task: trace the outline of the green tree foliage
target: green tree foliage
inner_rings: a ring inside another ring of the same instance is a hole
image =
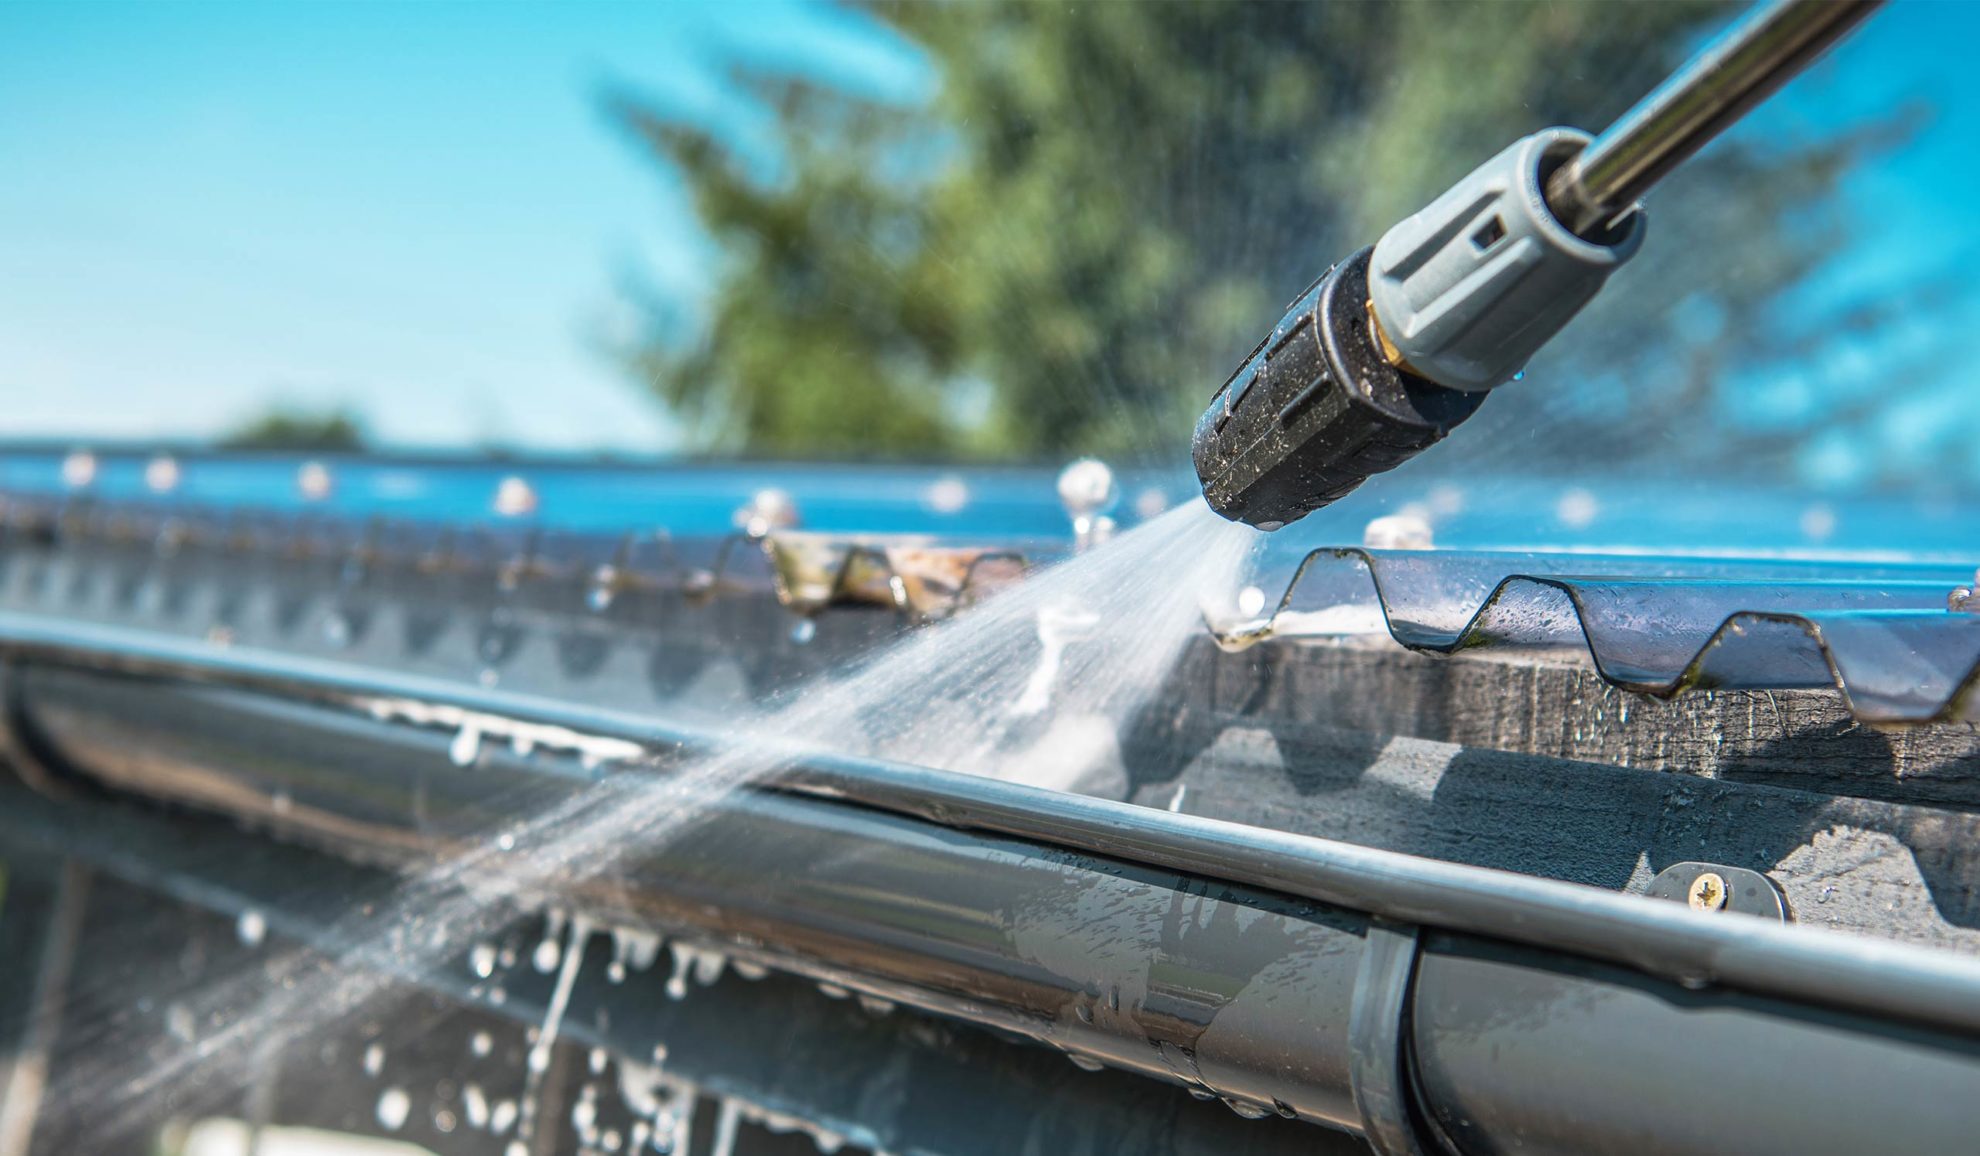
[[[366,449],[367,441],[362,422],[346,411],[310,412],[274,408],[244,423],[221,438],[221,446],[233,449],[330,452],[358,452]]]
[[[1554,123],[1600,126],[1651,86],[1730,10],[1708,2],[1614,3],[882,3],[869,10],[929,54],[940,88],[926,107],[903,108],[850,96],[800,76],[745,71],[736,78],[773,110],[779,155],[768,162],[714,133],[624,98],[614,110],[645,148],[680,171],[723,258],[702,328],[657,323],[636,367],[706,446],[772,454],[1035,458],[1086,452],[1173,460],[1215,386],[1297,292],[1317,274],[1520,134]],[[1480,441],[1473,454],[1704,452],[1697,437],[1672,434],[1748,349],[1739,342],[1777,291],[1804,277],[1840,227],[1821,199],[1860,141],[1791,148],[1717,147],[1656,200],[1652,229],[1684,237],[1650,252],[1533,372],[1577,379],[1576,389],[1507,389],[1486,408],[1505,436]]]

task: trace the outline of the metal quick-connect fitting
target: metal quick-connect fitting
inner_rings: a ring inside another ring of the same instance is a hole
[[[1578,236],[1559,221],[1548,207],[1543,190],[1550,175],[1589,143],[1590,136],[1574,129],[1550,128],[1519,140],[1464,178],[1427,207],[1391,228],[1374,248],[1369,278],[1369,301],[1389,351],[1409,371],[1445,387],[1472,392],[1488,390],[1511,379],[1598,292],[1609,276],[1638,250],[1646,226],[1640,209],[1591,239]]]

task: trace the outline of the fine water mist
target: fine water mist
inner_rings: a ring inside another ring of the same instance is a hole
[[[1220,519],[1195,501],[1077,559],[1045,571],[941,627],[907,639],[843,678],[810,688],[771,719],[739,727],[735,746],[719,761],[764,762],[797,744],[1051,787],[1109,793],[1107,777],[1120,771],[1116,741],[1123,727],[1161,685],[1188,640],[1202,633],[1206,610],[1221,612],[1233,595],[1255,531]]]
[[[271,955],[261,965],[184,996],[183,1022],[196,1026],[182,1051],[145,1057],[141,1072],[111,1059],[62,1090],[55,1111],[136,1111],[150,1096],[188,1084],[212,1087],[243,1079],[256,1052],[305,1035],[352,1012],[400,980],[468,957],[532,903],[650,852],[694,823],[723,794],[786,766],[807,749],[866,755],[1056,788],[1118,794],[1125,783],[1118,736],[1158,689],[1191,639],[1202,634],[1205,613],[1225,614],[1256,534],[1217,517],[1198,500],[1043,571],[944,622],[916,630],[843,675],[802,687],[777,707],[739,720],[716,738],[714,749],[658,774],[648,766],[606,768],[596,782],[534,814],[524,814],[459,853],[406,874],[393,893],[340,919],[325,935],[334,965],[306,951]],[[573,917],[554,996],[529,1058],[531,1088],[547,1062],[591,925]],[[525,1103],[516,1136],[530,1138],[535,1107]]]

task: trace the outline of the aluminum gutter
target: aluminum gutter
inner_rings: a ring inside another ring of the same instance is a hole
[[[768,792],[742,792],[715,805],[695,828],[587,887],[559,888],[556,903],[598,926],[661,930],[776,970],[1042,1042],[1089,1063],[1192,1086],[1267,1115],[1279,1111],[1348,1130],[1358,1126],[1348,1084],[1346,1030],[1363,921],[1313,916],[1283,901],[1224,887],[1189,895],[1191,920],[1211,932],[1244,924],[1243,942],[1211,933],[1190,944],[1162,943],[1163,915],[1175,897],[1170,879],[1152,879],[1103,861],[990,838],[968,837],[877,811]],[[455,993],[468,970],[464,958],[424,960],[382,947],[397,919],[393,902],[365,891],[387,913],[382,924],[338,915],[315,927],[280,920],[284,929],[352,965]],[[596,1043],[636,1058],[680,1041],[639,1033],[655,1019],[650,1004],[673,1005],[662,993],[665,967],[599,995],[615,1027]],[[416,748],[352,784],[375,794],[391,773],[444,759],[444,753]],[[136,731],[100,732],[88,743],[63,727],[63,749],[99,758]],[[323,909],[336,892],[311,889],[305,876],[288,881],[289,904]],[[210,732],[200,740],[214,756],[231,760],[260,738],[258,729],[232,746]],[[498,926],[467,934],[492,936],[516,914],[506,891],[494,891]],[[1083,951],[1105,922],[1120,959]],[[1167,970],[1134,969],[1123,962],[1167,952]],[[65,689],[95,692],[112,681],[89,675]],[[126,861],[121,873],[142,878],[143,866]],[[1269,983],[1252,981],[1277,963]],[[259,908],[280,915],[285,900]]]
[[[1980,1129],[1980,964],[1948,954],[1688,909],[1637,897],[897,764],[805,753],[769,785],[725,800],[712,820],[635,871],[655,917],[776,944],[812,962],[871,977],[890,998],[1021,1032],[1093,1058],[1368,1134],[1386,1152],[1457,1140],[1465,1151],[1855,1151],[1879,1135],[1923,1151]],[[345,798],[343,840],[419,830],[377,795],[377,779],[444,762],[445,734],[373,711],[382,700],[441,706],[644,747],[662,765],[711,738],[615,712],[326,662],[215,648],[129,631],[0,614],[0,649],[14,665],[10,709],[27,730],[89,774],[226,808],[224,792],[299,766],[326,796],[315,812],[359,791],[378,812],[358,816]],[[1112,1017],[1090,1003],[1122,980],[1188,958],[1178,975],[1219,976],[1194,1003],[1131,991]],[[167,754],[184,773],[173,782],[115,767],[118,748]],[[1204,919],[1187,956],[1170,936],[1179,902]],[[539,789],[576,790],[585,776],[542,768],[527,772]],[[1548,1086],[1580,1089],[1548,1113]],[[469,796],[459,818],[498,816]],[[1800,1064],[1789,1088],[1773,1062]]]
[[[1685,908],[1583,886],[932,769],[821,752],[794,753],[789,767],[763,783],[763,787],[844,799],[957,827],[987,830],[1336,904],[1387,919],[1485,935],[1621,964],[1688,985],[1714,984],[1980,1032],[1980,963],[1953,954],[1813,929],[1702,916]],[[715,744],[714,736],[645,717],[430,678],[274,653],[217,648],[164,635],[0,612],[0,654],[23,661],[235,687],[300,701],[339,704],[364,715],[379,700],[408,700],[641,744],[664,762]]]
[[[584,1054],[598,1048],[636,1064],[662,1042],[668,1050],[666,1073],[711,1095],[736,1097],[846,1139],[850,1150],[968,1156],[1074,1152],[1103,1156],[1361,1156],[1367,1151],[1351,1134],[1286,1120],[1246,1121],[1217,1103],[1197,1103],[1166,1082],[1124,1070],[1074,1071],[1061,1053],[906,1010],[883,1015],[879,1004],[824,998],[798,962],[779,963],[760,979],[747,962],[772,963],[760,954],[734,951],[720,981],[690,983],[684,999],[666,995],[671,962],[665,952],[650,971],[631,964],[622,983],[609,979],[610,936],[598,935],[574,990],[559,1038],[569,1050],[552,1068],[587,1070]],[[87,792],[63,801],[36,794],[0,774],[0,853],[15,870],[70,861],[88,866],[98,897],[135,886],[161,916],[138,924],[124,958],[174,955],[189,938],[233,944],[239,915],[251,911],[267,921],[266,963],[346,955],[356,945],[333,933],[347,922],[355,896],[389,894],[392,875],[245,829],[234,820]],[[521,1045],[544,1020],[556,976],[538,973],[528,960],[498,971],[506,998],[493,1007],[470,955],[435,967],[384,970],[389,984],[382,1006],[453,1004],[445,1018],[492,1028],[500,1055],[504,1038]],[[303,1024],[278,1065],[308,1080],[302,1104],[286,1098],[276,1118],[286,1124],[339,1128],[339,1103],[366,1108],[378,1089],[352,1070],[382,1004],[372,1002],[332,1024]],[[463,1068],[443,1055],[428,1073],[439,1079],[490,1075],[486,1061]],[[202,1064],[195,1083],[224,1088],[233,1058]],[[149,1035],[164,1055],[176,1046],[159,1006]],[[548,930],[542,919],[521,915],[513,931],[526,945]],[[179,972],[162,981],[173,995],[186,994],[188,978]],[[239,973],[224,963],[204,978],[225,985]],[[436,1141],[435,1151],[479,1151],[472,1138],[456,1150]],[[871,981],[839,985],[866,994]],[[180,902],[214,913],[206,921]],[[421,1038],[394,1029],[401,1043]]]

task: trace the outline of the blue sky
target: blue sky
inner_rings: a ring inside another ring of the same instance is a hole
[[[1854,244],[1834,256],[1827,269],[1786,302],[1818,310],[1825,301],[1848,296],[1895,296],[1925,279],[1944,279],[1958,288],[1930,314],[1898,322],[1862,344],[1840,346],[1824,364],[1790,369],[1774,382],[1755,382],[1749,405],[1735,419],[1790,420],[1820,413],[1843,398],[1868,393],[1889,397],[1864,426],[1836,424],[1808,444],[1801,459],[1803,481],[1843,490],[1873,478],[1880,462],[1917,458],[1944,444],[1964,448],[1968,486],[1980,481],[1980,351],[1967,336],[1980,328],[1980,133],[1980,74],[1972,55],[1980,42],[1980,5],[1966,0],[1899,0],[1875,15],[1820,66],[1762,108],[1747,131],[1806,137],[1917,101],[1930,110],[1924,127],[1908,145],[1847,175],[1838,193],[1853,216]]]
[[[733,56],[798,59],[875,90],[912,92],[927,79],[912,53],[852,16],[814,4],[676,5],[121,3],[0,4],[0,434],[197,435],[230,425],[278,397],[309,405],[352,404],[390,441],[465,445],[488,439],[550,447],[663,445],[668,428],[599,347],[625,320],[615,307],[618,279],[632,269],[666,290],[693,286],[705,257],[679,191],[610,128],[598,107],[608,84],[629,84],[679,113],[749,123],[721,90],[718,63]]]
[[[612,131],[598,110],[604,87],[623,82],[673,110],[750,132],[749,110],[724,92],[720,63],[738,57],[798,63],[873,92],[914,100],[933,83],[918,55],[860,17],[808,0],[721,4],[322,3],[0,3],[0,435],[197,436],[228,427],[277,399],[314,408],[350,404],[385,441],[426,445],[665,448],[669,425],[600,348],[630,323],[616,289],[629,269],[669,291],[693,292],[709,258],[678,189]],[[1935,119],[1911,146],[1838,190],[1860,219],[1859,245],[1837,257],[1825,287],[1901,285],[1916,272],[1980,257],[1980,68],[1980,4],[1902,0],[1877,17],[1829,63],[1778,98],[1748,132],[1811,133],[1921,97],[1937,106]],[[1911,403],[1843,446],[1811,449],[1810,473],[1845,475],[1865,456],[1963,432],[1942,420],[1944,404],[1980,398],[1980,353],[1949,365],[1938,399]],[[1762,406],[1821,405],[1821,390],[1779,381],[1759,386]],[[1980,325],[1980,293],[1955,314]]]

